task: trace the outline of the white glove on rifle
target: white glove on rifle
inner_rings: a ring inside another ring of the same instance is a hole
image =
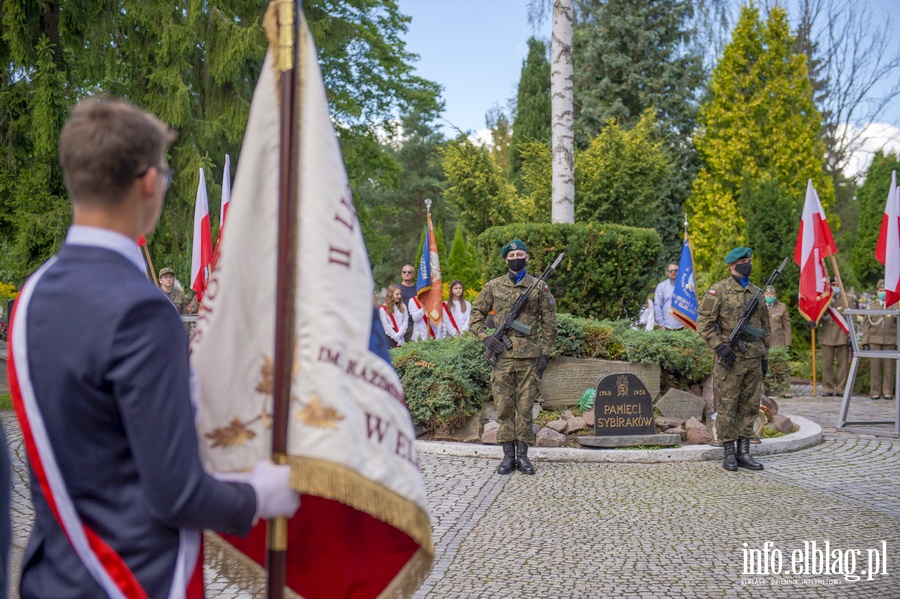
[[[254,524],[259,518],[268,519],[278,517],[292,517],[300,506],[300,494],[289,487],[291,470],[289,465],[276,465],[268,460],[262,460],[256,464],[247,481],[254,489],[257,503]]]

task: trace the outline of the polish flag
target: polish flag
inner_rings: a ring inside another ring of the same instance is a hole
[[[220,249],[228,207],[231,197],[230,157],[227,153],[225,159],[224,171],[222,185],[222,189],[219,232],[215,248],[212,255],[209,270],[211,274],[215,269],[220,253]]]
[[[222,185],[221,205],[220,214],[220,218],[219,239],[221,239],[222,231],[224,228],[228,207],[231,197],[230,157],[227,153],[226,153]]]
[[[880,231],[875,252],[876,259],[885,266],[885,288],[886,296],[884,306],[890,306],[900,300],[900,192],[897,187],[896,170],[892,175],[892,180],[887,199]]]
[[[832,301],[833,292],[823,262],[824,258],[836,252],[836,247],[820,200],[814,188],[811,180],[809,180],[794,258],[796,263],[800,266],[800,279],[798,308],[802,315],[809,320],[817,323]]]
[[[211,230],[207,192],[204,171],[200,168],[200,178],[195,205],[191,274],[191,289],[196,292],[198,301],[202,301],[202,297],[206,290],[212,253]]]

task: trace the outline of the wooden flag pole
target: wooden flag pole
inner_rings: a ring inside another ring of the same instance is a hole
[[[146,241],[142,248],[144,253],[147,261],[153,282],[158,288],[159,284],[156,272],[147,246],[148,244]]]
[[[811,344],[812,366],[812,383],[813,397],[817,397],[817,387],[816,383],[817,379],[816,372],[816,341],[815,328],[811,328]]]
[[[845,309],[849,308],[848,300],[847,299],[847,295],[845,292],[840,274],[836,260],[833,254],[830,257],[831,261],[839,287],[843,300],[843,304]]]
[[[289,0],[277,0],[275,5],[278,28],[278,47],[276,51],[276,67],[280,76],[280,123],[279,192],[276,288],[272,460],[276,464],[287,464],[287,429],[289,417],[292,379],[296,345],[296,303],[299,196],[299,148],[305,41],[305,30],[300,25],[299,3]],[[268,519],[267,552],[267,599],[283,599],[286,579],[287,518]]]

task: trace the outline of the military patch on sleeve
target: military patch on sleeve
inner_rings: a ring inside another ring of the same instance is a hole
[[[716,299],[707,295],[703,300],[699,309],[703,311],[708,311],[714,308],[716,303]]]
[[[715,289],[711,289],[708,291],[708,295],[716,295],[716,291]]]

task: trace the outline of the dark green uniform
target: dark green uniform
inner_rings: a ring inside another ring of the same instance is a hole
[[[764,331],[763,337],[753,337],[744,333],[745,352],[735,348],[736,362],[730,371],[717,360],[713,368],[714,388],[717,401],[717,430],[719,438],[724,442],[754,437],[753,423],[758,414],[763,376],[761,361],[767,359],[770,340],[770,324],[767,311],[763,306],[759,306],[750,320],[751,325]],[[727,343],[732,331],[737,326],[745,306],[760,289],[752,284],[743,287],[730,276],[711,287],[700,303],[697,330],[712,349],[723,343]]]
[[[491,377],[492,391],[499,415],[498,442],[522,441],[530,445],[534,443],[535,436],[532,427],[532,407],[539,394],[536,362],[539,355],[549,355],[557,334],[555,301],[546,283],[541,283],[531,294],[518,318],[520,322],[533,327],[530,335],[510,330],[508,334],[513,346],[499,355]],[[518,284],[508,274],[489,281],[473,303],[469,328],[483,341],[489,334],[486,329],[485,321],[490,311],[494,310],[494,322],[499,325],[520,295],[535,281],[536,277],[526,274]]]

